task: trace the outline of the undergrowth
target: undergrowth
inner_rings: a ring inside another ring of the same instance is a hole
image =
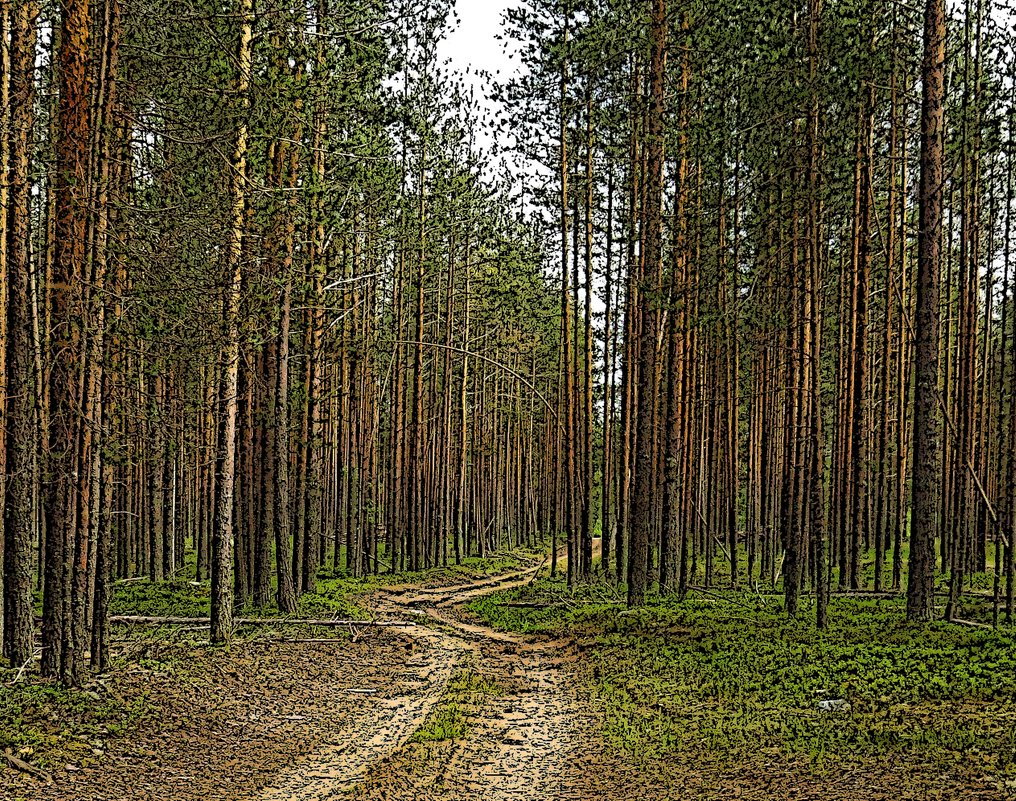
[[[70,763],[83,767],[101,758],[107,739],[116,737],[146,714],[149,703],[142,693],[126,700],[117,693],[117,674],[124,669],[154,675],[172,673],[175,681],[186,682],[201,674],[209,647],[207,626],[196,625],[151,626],[112,625],[111,675],[94,680],[84,689],[63,689],[56,684],[40,680],[32,669],[23,674],[0,663],[0,751],[7,750],[45,771]],[[322,567],[314,591],[299,599],[297,616],[308,618],[362,618],[368,614],[360,605],[360,597],[387,586],[434,582],[451,582],[511,571],[533,563],[538,554],[522,551],[493,554],[487,558],[468,557],[460,564],[423,571],[356,577]],[[166,581],[130,580],[117,582],[110,612],[114,615],[185,618],[207,618],[210,613],[210,586],[207,580],[197,582],[193,554],[189,554],[183,568]],[[441,719],[434,719],[429,738],[455,737],[463,724],[462,703],[492,689],[471,673],[457,674],[449,687],[449,702],[440,709]],[[287,626],[284,630],[267,627],[246,627],[237,632],[233,641],[239,642],[277,637],[321,637],[320,629]],[[274,603],[264,608],[245,607],[236,611],[238,617],[275,617],[280,615]],[[328,637],[347,638],[348,632],[329,629]]]
[[[658,596],[645,608],[627,611],[614,591],[593,585],[568,588],[561,581],[545,581],[472,601],[468,608],[498,630],[572,636],[588,658],[582,661],[602,713],[606,738],[637,758],[664,759],[684,753],[727,766],[768,753],[805,761],[818,771],[869,758],[905,759],[1008,777],[1016,773],[1016,639],[1011,631],[967,628],[941,622],[919,627],[905,623],[902,599],[833,598],[828,629],[819,633],[805,610],[798,621],[788,620],[775,600],[747,593],[690,594],[685,600]],[[818,700],[846,699],[850,711],[832,714],[817,709]]]
[[[44,770],[52,770],[69,762],[82,767],[98,760],[104,753],[107,740],[120,735],[144,716],[147,709],[147,699],[141,696],[126,700],[98,685],[93,689],[80,690],[63,688],[51,683],[30,683],[4,686],[0,691],[0,752],[10,748],[12,753]],[[9,678],[0,672],[0,681]]]

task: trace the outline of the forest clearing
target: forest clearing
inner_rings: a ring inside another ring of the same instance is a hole
[[[336,0],[0,0],[0,801],[379,799],[1002,799],[1016,797],[1016,11],[1011,0]]]

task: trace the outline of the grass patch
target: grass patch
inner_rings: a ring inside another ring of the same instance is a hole
[[[501,690],[496,682],[469,669],[456,671],[452,677],[441,699],[422,725],[409,740],[413,743],[429,743],[464,739],[471,733],[470,721],[486,698],[499,694]]]
[[[566,588],[562,583],[546,581],[472,601],[470,609],[497,629],[574,636],[589,657],[584,664],[602,712],[607,739],[635,756],[661,760],[684,752],[728,766],[768,753],[806,761],[816,770],[872,758],[901,758],[1005,776],[1016,775],[1016,642],[1012,632],[962,628],[941,622],[918,628],[904,622],[903,600],[832,599],[829,629],[818,633],[810,619],[788,621],[776,603],[766,605],[756,596],[734,593],[719,597],[660,598],[644,609],[628,611],[593,587]],[[815,707],[820,699],[845,698],[852,706],[848,713],[826,714]],[[542,608],[521,608],[506,605],[517,601],[548,604]]]
[[[50,683],[7,685],[0,690],[0,751],[8,748],[23,759],[45,770],[51,770],[68,763],[85,766],[96,762],[104,752],[106,740],[122,733],[146,714],[146,698],[138,697],[126,702],[114,694],[94,691],[65,689]],[[0,676],[5,682],[8,676]]]

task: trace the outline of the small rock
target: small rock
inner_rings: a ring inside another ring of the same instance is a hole
[[[817,706],[818,711],[827,713],[844,712],[849,712],[851,708],[850,703],[844,699],[827,699],[818,701]]]

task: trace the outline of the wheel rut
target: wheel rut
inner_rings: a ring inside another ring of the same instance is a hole
[[[405,680],[391,687],[364,688],[362,712],[335,733],[321,749],[283,771],[257,801],[318,801],[322,799],[355,799],[359,801],[396,801],[425,798],[431,801],[479,799],[490,801],[609,798],[590,788],[584,764],[590,762],[590,742],[595,738],[596,720],[558,643],[532,642],[464,620],[457,610],[466,600],[532,582],[542,564],[522,571],[454,586],[401,589],[379,593],[371,599],[372,611],[379,616],[426,616],[426,624],[404,630],[420,649],[403,667]],[[452,741],[428,746],[409,741],[440,703],[455,673],[466,668],[495,683],[499,690],[470,714],[468,735]]]

